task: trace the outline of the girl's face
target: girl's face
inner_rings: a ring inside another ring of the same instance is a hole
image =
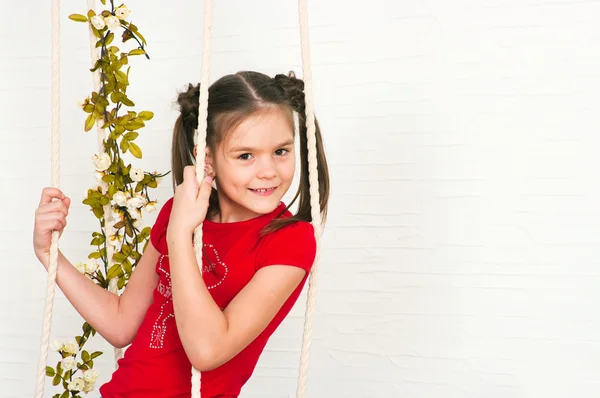
[[[230,222],[241,221],[272,212],[279,205],[282,198],[289,188],[293,180],[295,168],[294,131],[288,114],[278,106],[248,117],[227,135],[216,149],[214,156],[207,157],[207,161],[214,171],[219,197],[221,222]]]

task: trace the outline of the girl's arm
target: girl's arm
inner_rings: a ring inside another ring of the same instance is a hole
[[[158,281],[154,268],[159,255],[150,242],[142,257],[134,270],[123,295],[120,297],[107,291],[90,280],[78,271],[59,250],[57,277],[56,282],[67,298],[81,316],[112,345],[116,347],[124,347],[132,341],[143,319],[145,313],[152,300],[152,293]],[[49,255],[50,237],[53,230],[58,230],[61,234],[64,229],[70,201],[60,190],[53,188],[45,188],[39,206],[36,212],[34,232],[34,250],[39,260],[47,270],[49,263]]]
[[[152,293],[158,282],[158,275],[153,271],[159,254],[150,242],[146,249],[131,276],[123,295],[118,296],[106,290],[87,278],[76,269],[63,254],[59,252],[59,264],[57,272],[57,284],[66,297],[80,315],[104,338],[113,346],[121,348],[130,344],[134,337],[152,300]]]
[[[189,360],[196,369],[203,371],[214,369],[234,357],[256,338],[268,325],[305,276],[306,271],[300,267],[282,265],[265,267],[258,270],[253,278],[222,312],[211,296],[201,276],[189,235],[185,237],[176,235],[169,239],[169,247],[174,311],[179,334]]]

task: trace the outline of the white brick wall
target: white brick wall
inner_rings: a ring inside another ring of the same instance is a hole
[[[477,1],[370,1],[365,4],[323,0],[310,3],[315,99],[327,146],[333,183],[329,223],[324,237],[318,308],[310,374],[310,397],[511,398],[596,397],[600,396],[599,281],[600,210],[598,206],[600,54],[600,1],[481,0]],[[50,2],[4,1],[0,37],[0,183],[2,188],[0,288],[0,397],[31,396],[35,379],[46,273],[33,257],[30,240],[33,216],[41,187],[49,184],[50,144]],[[157,113],[140,139],[146,155],[140,165],[147,169],[167,170],[175,90],[199,79],[203,4],[196,1],[129,0],[133,18],[147,38],[152,59],[133,62],[130,91],[139,108]],[[215,3],[212,78],[241,69],[258,69],[271,74],[301,69],[295,2],[223,0]],[[89,157],[96,149],[95,135],[81,131],[84,116],[74,104],[91,89],[88,42],[83,26],[68,21],[67,14],[84,11],[85,2],[63,2],[62,78],[62,187],[76,200],[61,247],[74,260],[84,258],[94,219],[79,201],[92,181]],[[294,397],[303,306],[299,305],[272,340],[243,396],[274,398]],[[81,320],[59,293],[54,318],[53,337],[67,337],[76,333]],[[110,371],[110,353],[98,361],[105,381]],[[163,203],[171,194],[168,182],[157,193]]]

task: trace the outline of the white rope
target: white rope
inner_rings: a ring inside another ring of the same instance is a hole
[[[51,174],[52,186],[56,188],[60,186],[60,106],[60,4],[59,0],[52,0],[52,73],[51,77],[52,81],[52,99],[51,103],[52,119]],[[53,231],[52,234],[46,292],[39,360],[35,398],[42,398],[43,396],[46,373],[46,367],[48,352],[52,318],[55,290],[56,277],[58,264],[58,243],[59,235],[58,231]]]
[[[112,209],[110,203],[103,207],[105,224],[104,229],[104,233],[107,239],[113,234]],[[89,26],[90,52],[93,67],[95,65],[100,56],[100,48],[96,47],[96,43],[98,39],[94,34],[90,23]],[[105,136],[105,132],[102,128],[103,124],[103,119],[96,120],[96,129],[98,141],[98,154],[101,155],[106,152],[104,144]],[[101,88],[101,78],[100,67],[92,73],[93,81],[93,88],[94,92],[99,93]],[[114,253],[114,247],[111,245],[106,245],[107,249],[106,258],[107,256],[107,268],[110,269],[113,264],[112,258]],[[114,277],[109,282],[109,291],[115,295],[119,295],[118,282],[118,278]],[[115,361],[115,370],[118,366],[117,362],[122,356],[122,349],[113,346],[114,359]],[[87,0],[88,9],[96,11],[96,0]],[[101,186],[103,192],[107,193],[107,183],[100,181],[99,185]]]
[[[316,131],[312,87],[312,79],[307,0],[298,0],[299,21],[300,29],[303,78],[305,86],[305,103],[309,172],[310,197],[312,224],[314,228],[317,249],[314,263],[309,276],[304,329],[302,343],[297,394],[297,398],[304,398],[306,393],[309,362],[309,357],[316,301],[316,289],[317,271],[320,254],[320,241],[322,226],[320,207],[316,137]]]
[[[199,98],[198,127],[196,131],[196,176],[199,185],[203,184],[207,126],[208,106],[208,87],[210,67],[211,44],[212,28],[212,11],[213,5],[212,0],[205,0],[204,5],[204,23],[203,36],[202,63]],[[202,224],[194,231],[194,249],[198,266],[202,275]],[[201,398],[201,372],[192,367],[192,398]]]

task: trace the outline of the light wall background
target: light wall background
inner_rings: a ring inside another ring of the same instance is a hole
[[[600,396],[600,261],[599,158],[600,138],[600,1],[480,0],[368,1],[312,0],[309,5],[316,110],[324,133],[333,182],[329,222],[324,236],[308,396],[356,398],[590,398]],[[50,184],[50,2],[11,0],[3,2],[0,32],[0,187],[0,398],[33,396],[46,276],[32,253],[31,236],[34,213],[42,187]],[[132,63],[130,96],[138,108],[156,112],[139,139],[145,158],[135,163],[147,170],[168,171],[171,130],[176,114],[173,104],[177,90],[200,79],[202,1],[129,0],[131,16],[149,42],[150,61],[139,58]],[[74,262],[85,258],[95,219],[80,201],[93,182],[91,156],[97,149],[94,133],[83,133],[84,114],[75,105],[91,91],[90,57],[86,27],[66,19],[69,14],[86,12],[86,1],[62,2],[61,187],[75,200],[61,248]],[[221,1],[215,2],[211,79],[243,69],[256,69],[272,75],[293,69],[301,76],[296,4],[292,1]],[[300,302],[272,339],[242,397],[285,398],[294,397],[304,305]],[[59,292],[53,320],[53,338],[75,336],[82,321]],[[104,382],[112,369],[109,351],[97,361]],[[163,203],[172,195],[169,179],[154,194]],[[93,345],[107,349],[99,337]]]

